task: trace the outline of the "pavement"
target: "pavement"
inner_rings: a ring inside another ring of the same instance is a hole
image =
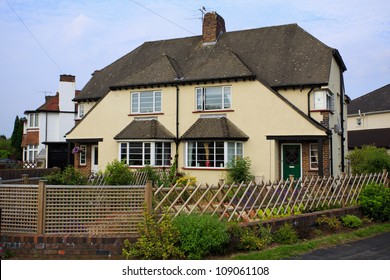
[[[300,256],[295,257],[294,259],[311,260],[390,260],[390,232],[386,232],[375,236],[360,240],[347,243],[333,247],[324,249],[318,249]]]

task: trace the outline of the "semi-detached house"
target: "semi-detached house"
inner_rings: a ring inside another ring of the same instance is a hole
[[[196,177],[199,182],[215,183],[225,175],[227,163],[234,158],[249,157],[252,164],[252,172],[257,178],[274,179],[292,176],[341,174],[345,167],[344,157],[346,150],[346,97],[344,92],[343,73],[346,68],[338,51],[326,45],[295,24],[226,32],[224,19],[214,11],[204,15],[202,35],[176,39],[147,42],[94,74],[75,100],[84,114],[80,121],[67,135],[66,140],[76,144],[75,166],[86,171],[97,171],[116,159],[125,162],[134,169],[144,166],[167,167],[176,156],[179,170]]]

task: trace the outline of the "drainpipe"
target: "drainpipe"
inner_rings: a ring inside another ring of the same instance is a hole
[[[345,139],[344,122],[344,90],[345,92],[344,85],[344,81],[342,72],[340,71],[341,94],[340,95],[340,115],[341,123],[340,121],[341,129],[341,172],[344,173],[345,171],[345,161],[344,156],[345,158],[345,153],[344,149],[345,147],[345,143],[346,137]]]
[[[176,146],[175,153],[176,169],[178,169],[178,149],[180,141],[179,138],[179,94],[180,90],[178,86],[179,85],[175,85],[176,89],[176,135],[175,144]]]

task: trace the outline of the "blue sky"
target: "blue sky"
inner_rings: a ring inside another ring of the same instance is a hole
[[[45,94],[54,95],[58,88],[59,74],[71,74],[76,76],[77,89],[82,89],[90,78],[93,71],[104,67],[137,47],[146,41],[201,35],[201,14],[199,10],[203,6],[209,11],[217,11],[225,20],[227,31],[246,29],[293,23],[296,23],[327,45],[339,50],[348,69],[345,74],[346,93],[353,99],[390,83],[390,0],[320,0],[303,1],[299,0],[208,0],[175,1],[167,0],[119,0],[105,1],[39,0],[0,0],[0,135],[11,136],[16,115],[22,116],[25,110],[35,109],[43,103]]]

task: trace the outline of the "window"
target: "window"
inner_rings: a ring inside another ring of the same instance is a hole
[[[216,86],[214,87],[196,88],[196,110],[216,110],[231,109],[231,86]]]
[[[79,159],[80,165],[86,165],[86,160],[87,162],[86,157],[87,149],[86,145],[80,145],[79,155],[80,161]]]
[[[314,144],[310,144],[310,169],[315,170],[319,169],[318,168],[318,145],[313,143]]]
[[[120,160],[131,166],[143,166],[147,165],[156,166],[169,166],[171,158],[171,142],[127,142],[125,143],[120,143]]]
[[[360,117],[356,119],[356,124],[357,126],[361,126],[362,124],[362,120]]]
[[[242,158],[243,156],[243,142],[233,142],[213,141],[209,142],[205,141],[198,141],[196,142],[187,142],[186,147],[186,167],[195,167],[218,168],[224,168],[228,162],[229,162],[233,159]]]
[[[28,123],[28,127],[31,128],[37,128],[38,126],[38,119],[39,121],[38,115],[39,117],[38,113],[31,113],[30,115],[29,113]]]
[[[34,162],[36,159],[38,152],[38,145],[27,145],[23,150],[23,161],[32,162]]]
[[[314,109],[317,110],[327,110],[334,111],[334,99],[333,94],[332,94],[326,90],[319,90],[314,93]]]
[[[81,119],[83,117],[85,113],[84,108],[84,104],[78,104],[78,117]]]
[[[162,95],[161,91],[146,91],[144,92],[135,92],[131,93],[131,113],[134,114],[141,114],[150,113],[161,112],[162,104]]]

